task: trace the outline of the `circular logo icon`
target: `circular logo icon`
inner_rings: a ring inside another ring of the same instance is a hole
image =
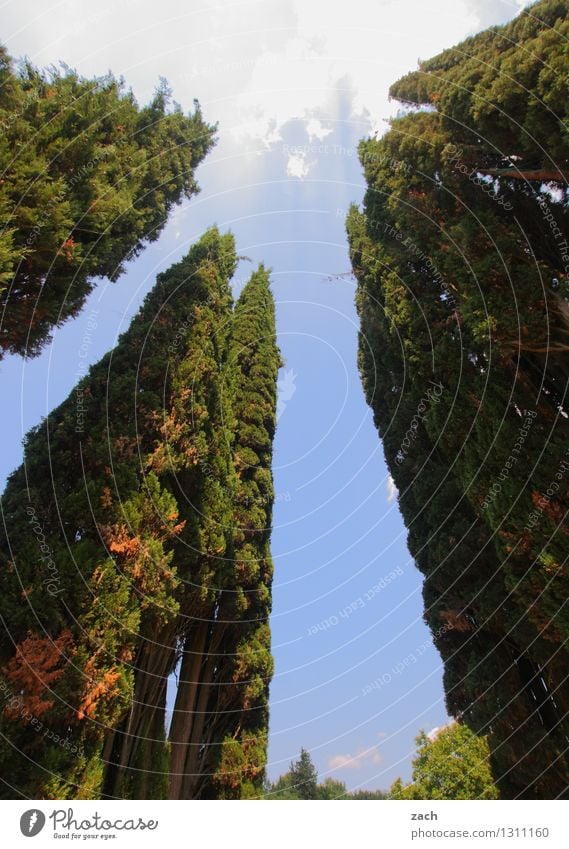
[[[45,814],[41,811],[37,809],[31,809],[22,814],[20,821],[20,828],[23,835],[29,837],[33,837],[39,834],[45,825],[46,819]]]

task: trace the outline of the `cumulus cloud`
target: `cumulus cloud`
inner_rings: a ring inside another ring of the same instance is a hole
[[[434,741],[440,733],[454,723],[454,720],[449,720],[449,722],[442,726],[437,726],[430,730],[427,734],[428,740]]]
[[[387,499],[388,503],[394,502],[398,496],[399,493],[397,488],[393,479],[390,474],[387,480],[386,486],[387,492]]]
[[[521,9],[536,1],[534,0],[470,0],[473,11],[477,18],[477,24],[476,29],[481,30],[490,26],[502,23],[509,20],[521,11]]]
[[[317,140],[321,141],[333,132],[332,128],[325,128],[319,119],[311,118],[306,122],[306,130],[309,142]]]
[[[348,22],[345,7],[322,0],[285,0],[281,7],[286,9],[295,24],[261,54],[252,68],[246,84],[233,103],[238,115],[231,131],[239,138],[253,138],[249,116],[252,110],[257,110],[256,141],[267,144],[259,116],[263,114],[266,128],[271,124],[280,129],[292,119],[305,118],[310,123],[315,114],[334,118],[334,104],[338,89],[351,93],[353,114],[364,120],[370,130],[384,129],[384,120],[396,111],[387,96],[389,85],[402,74],[416,67],[418,56],[427,57],[458,41],[476,28],[477,17],[468,0],[433,0],[428,5],[420,0],[386,0],[372,4],[367,0],[352,0]],[[311,124],[314,138],[322,138],[322,123]],[[431,25],[434,18],[439,22],[436,28]],[[382,48],[379,54],[376,46],[380,43]]]
[[[381,755],[376,747],[372,747],[367,749],[360,748],[356,755],[344,754],[339,754],[331,757],[328,761],[328,765],[330,769],[361,769],[367,762],[376,765],[382,763],[382,759]]]
[[[30,0],[25,4],[9,4],[5,11],[4,40],[14,55],[26,54],[42,65],[63,59],[86,75],[103,73],[110,67],[118,74],[123,74],[141,101],[148,98],[160,75],[167,76],[176,97],[186,109],[197,96],[207,117],[219,121],[220,131],[238,143],[268,147],[280,141],[282,128],[293,119],[307,120],[309,137],[320,139],[328,135],[324,121],[336,119],[338,89],[349,92],[354,116],[370,129],[385,127],[383,120],[394,112],[387,96],[389,84],[416,66],[418,57],[428,58],[479,28],[483,0],[419,0],[351,0],[350,7],[321,0],[248,0],[238,4],[231,0],[202,0],[198,8],[180,5],[179,0],[100,0],[95,13],[89,0],[73,0],[69,27],[62,24],[68,17],[53,13],[44,0]],[[517,9],[518,0],[511,4],[512,16]]]
[[[295,177],[301,179],[307,176],[310,170],[311,164],[307,161],[306,156],[302,153],[297,154],[291,154],[288,159],[287,164],[286,172],[288,176]]]

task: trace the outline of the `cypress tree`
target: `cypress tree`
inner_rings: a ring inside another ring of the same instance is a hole
[[[260,792],[266,759],[268,712],[268,687],[272,672],[268,618],[271,604],[272,563],[269,548],[273,499],[271,465],[276,405],[276,384],[280,358],[275,339],[274,303],[269,287],[269,275],[262,265],[248,281],[237,303],[231,323],[230,340],[220,396],[220,440],[214,453],[226,472],[225,508],[231,510],[218,520],[226,533],[225,550],[219,552],[215,582],[216,592],[200,615],[199,632],[186,637],[171,734],[172,758],[170,798],[245,798]],[[221,493],[216,493],[217,504],[221,503]]]
[[[18,792],[36,798],[98,798],[103,790],[109,795],[164,794],[168,779],[140,771],[125,776],[126,767],[163,760],[166,681],[175,665],[180,640],[186,632],[191,598],[197,609],[211,591],[211,553],[223,546],[214,516],[207,513],[221,484],[209,474],[204,453],[211,429],[208,406],[214,405],[219,383],[216,331],[223,335],[232,311],[229,281],[236,263],[233,238],[211,230],[191,249],[187,257],[160,276],[139,313],[113,350],[94,366],[70,397],[27,437],[24,464],[10,477],[3,500],[1,635],[3,708],[1,758],[8,761]],[[33,718],[41,726],[42,734],[29,731]],[[143,782],[156,780],[162,788],[149,788]]]
[[[300,758],[295,762],[291,763],[289,774],[291,778],[292,787],[296,790],[300,799],[307,800],[313,800],[318,798],[318,776],[316,768],[313,763],[309,752],[301,747]]]
[[[269,683],[272,672],[269,625],[272,567],[269,546],[273,498],[271,463],[280,357],[275,339],[275,319],[268,272],[261,266],[246,285],[233,313],[230,280],[237,262],[233,237],[210,229],[183,260],[163,274],[114,350],[93,368],[68,399],[28,436],[24,464],[11,476],[2,502],[6,533],[2,539],[2,687],[4,696],[0,758],[10,763],[16,786],[25,796],[55,798],[148,798],[247,797],[260,792],[266,758]],[[170,730],[166,736],[167,683],[174,670],[179,677]],[[30,733],[28,716],[37,718],[63,745]]]
[[[566,416],[567,275],[562,244],[568,226],[564,205],[543,187],[545,178],[560,186],[563,173],[543,173],[550,167],[528,129],[539,111],[538,96],[551,63],[556,64],[567,22],[559,19],[559,3],[542,2],[505,27],[492,29],[429,61],[391,88],[393,96],[432,107],[396,120],[384,139],[361,142],[360,155],[368,184],[363,215],[352,209],[347,220],[352,260],[358,283],[358,308],[361,316],[360,363],[368,400],[372,405],[408,528],[410,548],[425,578],[426,615],[444,660],[448,709],[478,733],[488,734],[494,772],[503,797],[551,798],[568,793],[569,771],[566,755],[568,692],[563,671],[567,653],[567,590],[562,517],[567,509]],[[514,61],[528,67],[524,105],[527,123],[520,122],[520,88],[508,71]],[[561,151],[560,125],[548,115],[549,143]],[[510,103],[493,127],[490,114]],[[496,80],[489,100],[489,60]],[[526,61],[529,54],[546,56],[544,63]]]
[[[361,317],[360,364],[364,388],[382,439],[388,466],[399,490],[399,505],[409,530],[408,545],[424,578],[425,617],[444,662],[444,681],[448,712],[463,719],[477,733],[490,734],[496,776],[500,776],[503,795],[510,795],[537,782],[536,795],[549,793],[547,762],[551,773],[559,773],[558,750],[551,742],[519,664],[529,651],[534,673],[528,678],[538,680],[536,653],[540,635],[528,616],[509,598],[490,530],[482,519],[475,514],[438,442],[430,440],[424,419],[437,407],[437,382],[413,385],[413,374],[400,349],[405,342],[387,316],[383,300],[383,283],[391,273],[382,260],[382,248],[366,233],[367,219],[353,208],[348,219],[352,258],[358,281],[357,305]],[[526,755],[533,750],[541,752],[539,760]],[[552,658],[546,643],[541,643],[547,658]]]
[[[179,332],[172,336],[182,317],[166,325],[172,344],[179,352],[179,364],[172,370],[171,391],[158,409],[159,437],[148,457],[148,468],[168,485],[185,525],[177,539],[173,541],[173,555],[178,581],[174,596],[178,615],[169,623],[144,616],[141,632],[144,636],[133,709],[116,733],[113,743],[113,766],[104,789],[111,795],[128,795],[144,799],[149,794],[148,785],[158,781],[163,794],[177,798],[197,703],[204,685],[198,673],[208,649],[208,635],[227,558],[231,524],[231,462],[225,427],[227,415],[221,375],[227,356],[231,317],[232,298],[229,282],[237,262],[232,235],[221,236],[214,228],[199,242],[205,244],[198,275],[204,294]],[[166,775],[156,769],[156,745],[161,752],[165,717],[167,677],[180,665],[179,680],[169,738]]]
[[[221,614],[229,626],[219,667],[219,678],[229,683],[212,692],[211,700],[215,713],[216,739],[223,741],[215,754],[212,792],[224,798],[245,798],[261,794],[267,750],[269,685],[273,670],[269,623],[273,569],[270,547],[274,494],[271,468],[273,440],[276,426],[277,374],[282,363],[276,341],[275,310],[268,272],[261,265],[245,286],[235,308],[229,362],[234,428],[233,456],[236,478],[235,483],[233,529],[233,581],[220,606]]]
[[[197,101],[194,112],[186,116],[177,105],[169,109],[170,91],[163,80],[149,105],[141,109],[129,90],[110,74],[100,79],[83,79],[72,70],[41,72],[26,62],[16,74],[5,50],[0,47],[0,224],[0,356],[7,352],[35,357],[50,338],[53,328],[79,313],[98,276],[118,280],[128,260],[139,254],[145,243],[157,239],[173,205],[199,191],[193,173],[213,144],[214,127],[204,123]]]

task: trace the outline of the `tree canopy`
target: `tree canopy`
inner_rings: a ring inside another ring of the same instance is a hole
[[[180,798],[246,796],[262,785],[266,755],[269,683],[272,673],[269,626],[272,568],[269,548],[273,497],[271,459],[276,416],[276,381],[280,362],[268,272],[262,267],[252,275],[234,309],[230,283],[237,261],[233,236],[211,227],[182,260],[163,273],[117,346],[92,368],[67,400],[27,436],[24,463],[10,478],[2,502],[5,529],[0,540],[3,631],[0,640],[4,702],[0,760],[10,762],[14,785],[21,794],[38,798]],[[166,733],[166,695],[168,680],[175,672],[179,679],[170,730]],[[58,737],[29,735],[29,715]]]
[[[115,282],[123,272],[127,261],[138,255],[146,244],[158,238],[173,206],[199,190],[193,173],[212,145],[215,128],[205,123],[196,100],[194,112],[185,116],[179,105],[168,107],[172,96],[165,81],[161,81],[151,102],[142,109],[121,81],[109,74],[99,79],[84,79],[71,69],[41,71],[26,61],[17,72],[4,48],[0,48],[0,259],[0,357],[7,351],[31,357],[39,353],[56,327],[79,313],[97,278],[106,277]]]
[[[566,4],[545,0],[527,9],[511,24],[485,32],[427,62],[391,88],[392,96],[424,106],[394,121],[385,137],[362,141],[359,153],[368,185],[363,213],[352,207],[347,223],[353,269],[358,281],[357,304],[361,319],[360,366],[366,395],[374,413],[409,534],[409,548],[424,576],[425,615],[445,665],[444,682],[449,712],[489,739],[493,772],[504,797],[552,798],[569,791],[569,764],[565,755],[569,698],[565,673],[568,640],[565,512],[569,506],[566,447],[568,318],[566,243],[567,225],[563,118],[567,103],[558,85],[545,101],[542,82],[565,50]],[[543,175],[553,152],[557,171]],[[548,154],[535,152],[542,142]]]
[[[497,799],[499,794],[493,780],[489,764],[489,750],[486,740],[473,734],[467,727],[454,722],[429,738],[423,730],[416,739],[417,754],[413,762],[412,782],[405,785],[398,778],[390,788],[389,799],[409,800],[458,800]]]

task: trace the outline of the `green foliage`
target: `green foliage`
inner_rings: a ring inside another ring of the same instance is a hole
[[[377,791],[358,790],[350,793],[346,796],[347,799],[358,800],[383,800],[389,797],[384,791],[377,790]]]
[[[273,670],[269,625],[272,573],[270,546],[273,493],[271,466],[280,353],[276,347],[274,307],[268,274],[262,267],[252,275],[234,310],[230,282],[237,263],[234,239],[211,228],[184,258],[162,275],[116,348],[94,367],[67,400],[27,437],[24,465],[11,476],[3,500],[6,533],[1,540],[0,611],[7,626],[0,640],[6,694],[19,693],[31,714],[40,712],[68,743],[58,749],[31,735],[22,716],[8,705],[0,716],[5,737],[0,759],[8,758],[13,744],[19,753],[12,761],[15,785],[29,797],[112,798],[255,798],[260,794],[266,762],[269,684]],[[168,741],[165,734],[166,686],[179,663],[179,683]]]
[[[264,798],[280,800],[298,800],[301,798],[296,787],[293,783],[293,778],[289,772],[282,776],[274,783],[268,782],[265,788]]]
[[[331,785],[318,785],[318,774],[309,752],[301,747],[299,758],[295,761],[291,762],[289,771],[274,783],[267,783],[264,789],[264,797],[269,799],[292,800],[313,800],[321,798],[332,798],[327,794],[327,787],[331,793],[333,789]]]
[[[394,799],[420,800],[435,799],[473,800],[478,799],[497,799],[499,795],[493,780],[489,765],[489,751],[486,739],[475,736],[466,726],[455,723],[443,729],[432,740],[422,731],[416,739],[417,755],[413,762],[413,774],[411,784],[403,785],[400,779],[396,780],[390,789],[389,798]]]
[[[346,786],[344,782],[329,777],[325,779],[323,783],[319,784],[317,788],[317,798],[321,800],[328,800],[354,798],[348,794]]]
[[[292,784],[301,799],[314,799],[318,798],[318,787],[317,789],[318,775],[316,769],[307,750],[301,748],[299,759],[291,764],[290,769],[290,773]]]
[[[566,159],[565,130],[541,100],[540,80],[564,52],[566,4],[543,0],[509,25],[483,33],[426,63],[391,89],[394,96],[436,107],[395,120],[385,137],[361,142],[360,155],[368,186],[363,213],[352,207],[347,222],[352,264],[358,282],[357,305],[361,321],[359,363],[365,392],[382,439],[389,468],[400,494],[399,504],[409,531],[408,545],[424,577],[425,614],[444,662],[447,709],[479,735],[488,735],[493,773],[504,797],[553,798],[568,791],[569,768],[564,745],[569,697],[565,674],[569,628],[565,600],[569,591],[565,567],[565,537],[560,520],[568,508],[566,439],[569,325],[568,276],[562,245],[569,232],[564,174]],[[511,68],[525,68],[533,57],[523,93]],[[542,151],[563,150],[553,167]],[[559,95],[559,116],[566,110],[566,98]]]
[[[276,424],[276,385],[281,359],[276,342],[275,311],[268,272],[261,265],[247,283],[238,299],[233,316],[229,354],[225,371],[225,390],[229,398],[230,418],[227,425],[232,434],[231,442],[234,477],[230,573],[219,603],[219,618],[223,623],[223,639],[224,657],[218,668],[218,679],[233,683],[213,691],[211,701],[221,733],[231,729],[230,753],[232,761],[241,763],[238,771],[226,769],[227,743],[221,748],[218,765],[212,752],[213,788],[204,792],[231,798],[244,798],[243,793],[260,795],[266,762],[269,686],[273,671],[268,620],[270,614],[273,567],[270,551],[270,538],[274,495],[271,469],[273,440]]]
[[[505,154],[515,152],[534,167],[567,167],[567,97],[566,82],[568,21],[566,0],[542,0],[522,11],[518,17],[504,26],[493,27],[430,59],[419,64],[419,70],[405,76],[391,87],[389,95],[400,100],[423,104],[434,104],[444,118],[445,124],[471,142],[471,128],[475,128],[490,147]]]
[[[275,782],[265,782],[263,789],[263,798],[273,800],[333,800],[337,799],[352,800],[379,800],[387,798],[385,793],[378,791],[359,790],[354,792],[348,792],[345,783],[330,777],[326,778],[323,783],[318,784],[318,774],[308,751],[302,748],[298,760],[291,763],[289,771],[283,775]]]
[[[7,629],[1,634],[0,649],[10,689],[20,691],[25,706],[44,709],[46,726],[67,742],[58,748],[45,737],[32,737],[21,715],[3,711],[4,734],[22,753],[14,758],[15,784],[31,797],[48,797],[56,791],[71,799],[88,792],[97,798],[104,791],[116,795],[165,791],[136,781],[139,762],[151,767],[163,761],[166,680],[176,663],[179,634],[186,632],[187,614],[215,596],[210,584],[217,578],[207,551],[220,545],[217,526],[222,509],[231,517],[231,505],[218,498],[220,481],[197,452],[204,444],[216,459],[214,404],[219,381],[218,348],[225,346],[232,303],[229,280],[237,262],[232,235],[222,236],[215,228],[207,232],[183,260],[162,275],[116,348],[94,367],[67,400],[27,437],[24,465],[10,477],[3,499],[5,533],[2,539],[1,610]],[[104,750],[111,755],[108,771],[91,769]],[[22,671],[31,670],[22,690]],[[57,674],[52,657],[63,662]]]
[[[0,333],[0,354],[7,351],[29,356],[37,355],[50,337],[52,329],[79,313],[98,276],[118,280],[128,260],[140,253],[145,243],[157,239],[173,205],[199,191],[193,173],[212,145],[214,128],[204,123],[197,102],[193,113],[186,117],[178,107],[168,108],[169,93],[163,82],[149,105],[140,109],[131,92],[110,74],[100,79],[82,79],[72,70],[41,72],[28,63],[16,74],[4,49],[0,47],[0,169],[4,178],[0,182],[0,302],[4,313]]]

